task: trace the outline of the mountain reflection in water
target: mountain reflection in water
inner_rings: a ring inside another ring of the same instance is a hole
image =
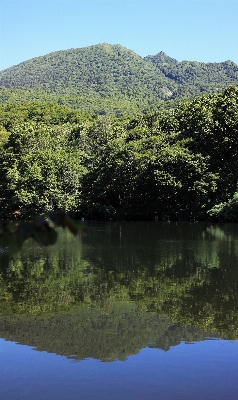
[[[182,340],[188,342],[199,341],[204,340],[205,336],[201,330],[191,327],[183,327],[178,323],[173,323],[165,316],[159,316],[154,313],[151,314],[140,310],[133,304],[113,306],[107,314],[96,308],[85,308],[69,314],[47,317],[9,317],[1,318],[0,336],[8,340],[34,347],[36,350],[49,352],[79,360],[90,358],[99,359],[103,361],[125,360],[128,355],[132,354],[136,354],[143,348],[147,347],[158,348],[164,350],[169,350],[171,346],[179,345]]]
[[[61,232],[56,246],[42,249],[29,240],[21,253],[11,256],[6,252],[0,253],[0,337],[43,350],[79,360],[93,358],[105,361],[124,360],[131,354],[137,354],[142,348],[150,347],[168,350],[182,341],[190,343],[213,337],[234,340],[238,338],[238,242],[238,228],[236,224],[217,225],[202,223],[123,223],[87,222],[80,237],[72,237],[68,232]]]

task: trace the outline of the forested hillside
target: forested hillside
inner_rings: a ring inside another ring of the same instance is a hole
[[[89,115],[63,106],[36,103],[16,105],[1,105],[0,110],[0,165],[2,177],[0,185],[0,207],[3,219],[10,216],[29,216],[49,210],[62,209],[75,215],[103,219],[175,219],[206,218],[238,220],[238,194],[237,190],[238,166],[238,87],[230,86],[223,93],[200,97],[183,103],[172,109],[135,118],[118,119],[114,117]]]
[[[163,51],[154,56],[149,56],[145,57],[145,60],[155,65],[160,73],[162,72],[165,76],[167,78],[174,82],[173,98],[180,97],[192,97],[206,93],[212,93],[220,91],[230,84],[234,84],[237,85],[238,81],[238,65],[231,61],[227,61],[220,63],[203,63],[195,61],[184,61],[180,62],[168,56]]]
[[[154,56],[141,57],[134,52],[119,45],[100,44],[88,47],[55,52],[29,60],[0,72],[0,103],[16,103],[36,101],[60,104],[92,113],[120,116],[132,115],[157,111],[159,109],[174,106],[174,101],[182,97],[193,97],[202,93],[209,93],[220,92],[231,84],[238,85],[238,66],[229,60],[223,63],[204,63],[184,61],[180,62],[167,56],[162,52]]]

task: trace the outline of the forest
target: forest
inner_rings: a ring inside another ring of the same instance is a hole
[[[181,101],[170,108],[163,107],[157,112],[120,117],[93,114],[73,109],[63,105],[36,101],[4,104],[0,104],[0,166],[1,170],[0,197],[1,219],[14,218],[31,218],[35,215],[54,210],[62,210],[78,218],[109,220],[147,220],[164,219],[238,221],[238,191],[237,187],[238,169],[238,88],[232,84],[221,93],[201,95],[193,99]]]

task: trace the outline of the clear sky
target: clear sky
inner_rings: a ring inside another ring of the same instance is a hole
[[[204,62],[219,62],[227,60],[232,60],[238,64],[238,0],[0,0],[0,70],[4,69],[29,59],[55,51],[88,46],[100,43],[120,44],[134,51],[141,56],[156,54],[161,51],[178,60],[192,60]]]

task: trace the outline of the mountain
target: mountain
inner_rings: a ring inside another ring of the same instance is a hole
[[[152,63],[148,63],[141,57],[132,51],[118,45],[101,44],[84,48],[74,49],[52,53],[42,57],[35,58],[1,72],[0,79],[0,87],[14,87],[41,90],[49,90],[55,93],[66,94],[70,93],[82,95],[107,97],[125,95],[129,97],[142,93],[149,97],[157,96],[161,98],[167,98],[168,87],[165,85],[171,85],[171,80],[165,77]]]
[[[203,93],[209,93],[223,89],[230,84],[238,84],[238,66],[230,61],[209,64],[185,61],[179,62],[162,52],[156,55],[143,58],[132,51],[120,45],[112,45],[104,43],[83,48],[65,50],[52,53],[23,62],[0,72],[0,102],[4,103],[13,102],[36,101],[51,102],[68,105],[73,108],[80,108],[85,111],[105,114],[114,114],[118,116],[130,113],[144,112],[154,110],[161,106],[161,101],[176,99],[185,96],[193,96]]]

